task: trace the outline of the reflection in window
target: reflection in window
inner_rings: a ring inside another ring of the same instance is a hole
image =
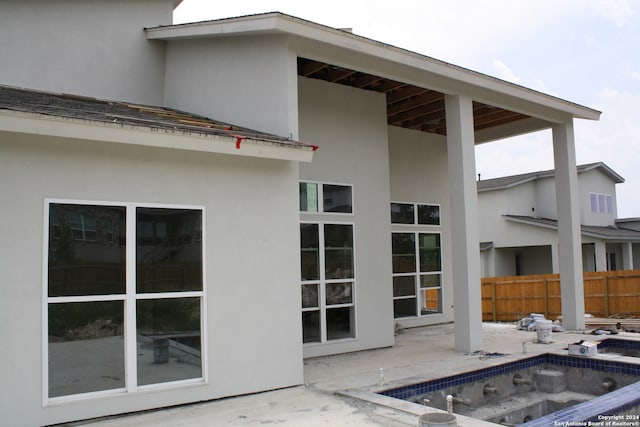
[[[395,224],[415,224],[415,204],[399,203],[391,203],[391,222]]]
[[[303,343],[318,342],[344,338],[351,338],[355,336],[354,299],[354,265],[353,242],[353,226],[349,224],[314,224],[302,223],[301,228],[301,278],[303,282],[301,286]],[[322,272],[320,265],[325,267]]]
[[[441,277],[441,260],[440,233],[417,233],[392,233],[393,283],[394,318],[411,317],[442,312]]]
[[[302,280],[320,280],[320,268],[319,259],[320,255],[319,250],[319,228],[318,224],[308,224],[304,223],[300,225],[301,233],[301,258]]]
[[[201,211],[184,209],[137,208],[137,249],[136,253],[137,269],[137,292],[197,291],[202,289],[202,245],[199,237],[201,233],[202,223]]]
[[[200,320],[203,291],[202,228],[202,209],[186,209],[137,208],[133,205],[120,206],[49,203],[48,207],[47,302],[46,316],[49,338],[47,346],[48,358],[48,398],[54,398],[78,394],[130,388],[134,390],[136,386],[188,379],[202,379],[201,334]],[[138,357],[138,370],[130,377],[131,383],[125,382],[125,361]],[[137,319],[125,320],[125,307],[136,307]],[[136,234],[127,236],[126,218],[134,219]],[[125,346],[124,327],[133,331]],[[127,245],[135,249],[134,256],[127,260]],[[126,281],[128,276],[137,276],[138,283]],[[170,299],[164,295],[167,290],[172,292]]]
[[[440,225],[440,207],[435,205],[426,205],[418,204],[418,224],[425,225]]]
[[[314,183],[304,182],[299,183],[299,190],[300,212],[318,212],[318,184]]]
[[[138,384],[143,385],[194,378],[202,377],[201,361],[200,298],[172,298],[168,299],[151,299],[137,300],[137,334],[138,348],[137,352]]]
[[[109,294],[123,294],[125,290],[125,246],[114,241],[113,234],[124,235],[124,227],[118,227],[125,222],[125,208],[121,207],[76,205],[64,204],[51,204],[49,211],[48,272],[48,293],[49,297]],[[80,234],[79,224],[86,224],[90,222],[90,229],[82,228],[85,237],[90,230],[91,239],[77,238]],[[92,218],[91,221],[82,222],[81,218]]]
[[[351,186],[340,185],[324,184],[323,187],[323,212],[352,213],[352,195]]]
[[[124,301],[101,301],[96,302],[62,303],[50,304],[48,310],[48,330],[49,396],[54,397],[122,388],[125,386],[124,353]]]

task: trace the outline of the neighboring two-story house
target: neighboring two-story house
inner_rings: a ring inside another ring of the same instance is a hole
[[[0,2],[0,185],[2,240],[0,244],[0,322],[2,379],[0,413],[6,425],[44,425],[269,390],[303,383],[303,358],[393,345],[396,318],[405,326],[455,322],[455,352],[482,350],[478,210],[474,145],[544,129],[552,129],[557,192],[567,196],[559,200],[563,316],[567,329],[583,327],[584,319],[580,257],[580,241],[573,119],[598,120],[598,111],[393,46],[280,13],[271,13],[172,26],[173,0],[10,0]]]
[[[480,243],[483,277],[557,273],[559,271],[556,196],[553,170],[549,170],[477,181],[480,225]],[[624,183],[624,179],[607,165],[600,162],[577,166],[578,178],[580,217],[582,241],[582,263],[584,271],[628,270],[640,267],[640,230],[637,219],[617,219],[616,184]]]

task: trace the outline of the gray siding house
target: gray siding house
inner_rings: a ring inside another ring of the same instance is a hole
[[[482,270],[483,277],[557,273],[559,269],[556,197],[553,170],[548,170],[477,181],[478,192]],[[624,182],[623,178],[604,163],[599,162],[577,166],[579,203],[582,244],[582,263],[584,272],[634,269],[640,266],[640,228],[633,228],[638,219],[618,219],[617,211],[616,185]]]

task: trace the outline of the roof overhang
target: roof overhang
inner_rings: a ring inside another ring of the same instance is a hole
[[[56,137],[72,140],[83,140],[181,150],[283,160],[311,162],[313,154],[313,147],[289,147],[262,140],[250,138],[243,138],[239,141],[237,137],[230,135],[213,135],[191,132],[125,124],[104,122],[34,113],[0,109],[0,132],[6,132]]]
[[[371,77],[384,79],[385,83],[396,82],[440,94],[442,98],[447,94],[463,94],[474,99],[474,109],[491,108],[513,113],[517,120],[496,123],[491,126],[476,130],[476,142],[485,142],[548,128],[556,123],[562,123],[575,119],[598,120],[601,113],[596,110],[420,54],[386,44],[342,30],[329,27],[277,12],[269,13],[210,21],[149,28],[145,29],[148,39],[165,41],[222,37],[232,37],[254,35],[285,35],[290,37],[290,49],[299,57],[317,64],[340,68],[347,73],[358,73],[362,79]],[[442,120],[444,112],[440,110],[440,115],[431,117],[431,121]],[[307,77],[329,79],[316,73],[309,73]],[[426,113],[434,114],[436,110],[432,109]],[[334,81],[335,83],[348,84],[343,81]]]
[[[581,235],[604,240],[611,242],[619,242],[640,241],[640,231],[629,230],[612,227],[598,226],[589,226],[581,225]],[[556,220],[514,215],[508,215],[501,215],[509,221],[547,229],[558,230],[558,225]]]

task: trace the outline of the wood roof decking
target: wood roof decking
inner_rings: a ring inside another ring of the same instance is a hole
[[[345,68],[319,61],[298,57],[298,74],[303,77],[312,78],[365,90],[369,90],[385,94],[387,102],[387,121],[389,125],[444,135],[446,135],[445,97],[443,93],[425,88],[350,69]],[[473,104],[474,130],[478,131],[526,119],[530,116],[474,101]]]

